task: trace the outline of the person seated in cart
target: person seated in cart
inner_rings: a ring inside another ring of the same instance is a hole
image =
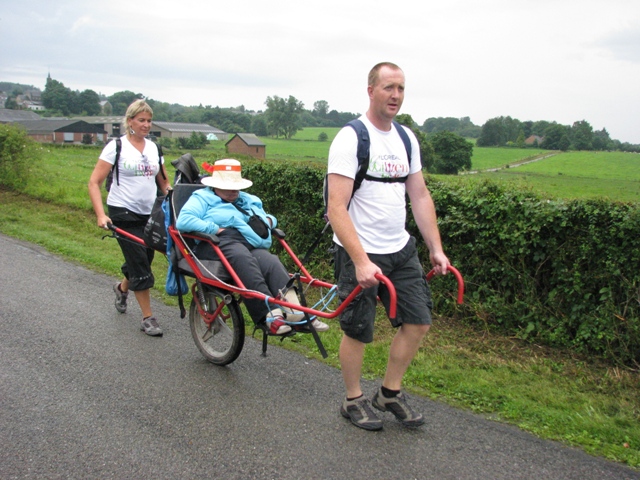
[[[211,176],[203,177],[200,182],[209,187],[195,191],[182,208],[175,226],[180,232],[199,232],[216,235],[220,241],[218,246],[247,289],[256,291],[275,298],[285,290],[291,277],[277,256],[268,251],[272,242],[271,229],[278,225],[275,216],[265,213],[260,197],[241,191],[253,185],[250,180],[242,178],[241,163],[234,159],[224,159],[215,162]],[[245,298],[245,305],[256,326],[266,322],[271,334],[282,335],[291,332],[292,328],[288,323],[301,322],[304,318],[304,314],[273,305],[271,309],[262,299]],[[216,260],[217,256],[210,244],[201,240],[194,249],[195,256],[201,260]],[[283,300],[293,304],[301,304],[294,289],[285,292]],[[316,331],[325,332],[330,326],[316,318],[311,322]]]

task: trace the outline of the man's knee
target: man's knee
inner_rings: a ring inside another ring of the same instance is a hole
[[[411,334],[413,336],[421,338],[425,336],[428,332],[430,328],[430,324],[409,324],[405,323],[399,328],[403,329],[407,333]]]

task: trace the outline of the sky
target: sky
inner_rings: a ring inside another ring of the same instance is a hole
[[[366,89],[368,71],[379,61],[392,61],[402,68],[407,78],[403,110],[420,125],[429,117],[468,117],[478,126],[493,118],[507,115],[522,121],[548,120],[567,125],[586,119],[596,131],[605,127],[612,138],[640,145],[640,0],[394,0],[325,0],[321,2],[294,0],[179,0],[106,0],[0,0],[0,81],[23,83],[43,89],[48,75],[75,91],[90,89],[107,96],[126,89],[158,101],[191,106],[245,107],[250,110],[264,110],[267,97],[295,97],[310,111],[316,101],[325,100],[332,111],[364,113],[369,105]]]

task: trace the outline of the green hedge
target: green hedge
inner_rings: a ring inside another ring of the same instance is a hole
[[[12,125],[0,124],[0,185],[16,189],[24,188],[28,181],[31,170],[34,168],[35,161],[39,147],[29,138],[24,129]]]
[[[640,216],[637,205],[598,201],[556,201],[543,198],[533,193],[488,182],[478,185],[454,185],[428,181],[436,205],[445,252],[464,277],[466,286],[465,305],[461,307],[455,305],[456,286],[452,277],[434,279],[432,283],[438,313],[484,324],[501,332],[548,345],[569,348],[581,353],[594,354],[623,364],[636,366],[640,360],[640,327],[638,319],[640,295]],[[324,166],[243,161],[245,175],[255,183],[250,192],[263,197],[267,210],[276,213],[291,245],[301,258],[324,226],[322,196]],[[326,252],[332,241],[328,230],[308,265],[320,279],[331,275],[330,257]],[[420,254],[426,269],[430,268],[427,252],[423,244]],[[420,236],[410,215],[408,229],[413,235]]]

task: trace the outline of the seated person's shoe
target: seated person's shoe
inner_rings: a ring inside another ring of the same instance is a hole
[[[274,335],[282,335],[291,332],[291,327],[285,323],[282,316],[278,315],[279,316],[267,316],[266,321],[269,328],[270,333]]]
[[[324,332],[328,330],[329,330],[329,325],[321,321],[316,318],[312,322],[312,324],[314,328],[317,332]]]
[[[313,319],[310,324],[309,322],[302,320],[291,325],[294,330],[303,333],[310,333],[311,331],[311,324],[316,332],[326,332],[330,326],[314,317],[312,317]]]

